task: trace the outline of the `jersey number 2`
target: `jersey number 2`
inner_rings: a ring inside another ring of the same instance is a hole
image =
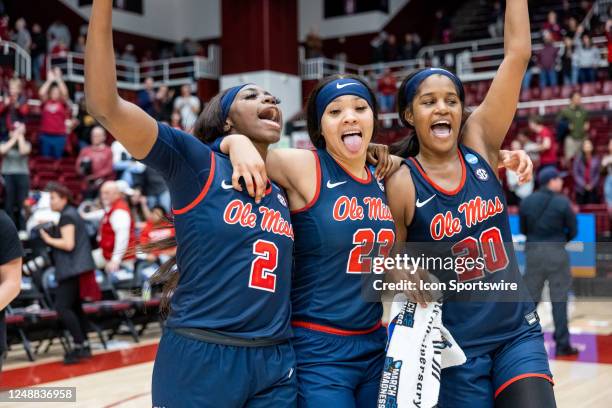
[[[378,257],[388,257],[394,243],[395,235],[393,230],[387,229],[380,229],[377,234],[370,228],[356,230],[353,236],[353,244],[356,245],[350,252],[347,266],[347,273],[353,274],[368,273],[372,271],[372,259],[370,256],[376,242],[379,246]]]
[[[270,292],[275,292],[276,282],[276,276],[274,272],[278,265],[278,247],[272,242],[259,239],[253,245],[253,253],[258,256],[252,261],[249,282],[249,287]]]

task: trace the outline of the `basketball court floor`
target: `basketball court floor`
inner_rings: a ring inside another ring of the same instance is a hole
[[[77,403],[44,403],[44,407],[150,407],[151,400],[150,389],[151,375],[160,332],[159,327],[151,327],[139,344],[134,344],[129,337],[118,336],[110,344],[109,350],[104,351],[98,348],[99,344],[93,343],[94,357],[78,365],[66,366],[61,363],[62,351],[59,345],[52,347],[49,353],[38,357],[35,363],[29,363],[21,347],[13,346],[4,365],[0,380],[3,389],[30,386],[65,386],[76,387]],[[549,304],[540,304],[539,311],[545,332],[546,344],[551,360],[551,367],[555,382],[555,391],[558,407],[563,408],[588,407],[599,408],[610,407],[612,399],[612,302],[608,301],[577,301],[570,307],[572,342],[580,351],[579,357],[554,358],[554,345],[551,334],[552,324]],[[40,407],[41,403],[0,403],[1,407]]]

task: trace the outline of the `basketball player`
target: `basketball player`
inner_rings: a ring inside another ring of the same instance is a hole
[[[555,403],[550,372],[541,329],[533,303],[526,297],[511,243],[512,239],[502,187],[494,171],[498,163],[498,151],[513,119],[519,96],[521,82],[531,55],[531,43],[527,0],[507,0],[505,23],[505,57],[482,104],[469,117],[464,111],[464,90],[459,78],[446,70],[430,68],[417,71],[403,80],[398,97],[398,108],[402,122],[413,131],[413,136],[402,142],[398,154],[412,157],[387,180],[387,194],[396,224],[398,242],[441,243],[447,256],[479,258],[484,259],[484,268],[474,267],[460,274],[452,270],[455,281],[464,282],[517,282],[519,289],[508,299],[497,302],[503,295],[498,292],[471,293],[466,296],[483,301],[461,300],[448,293],[443,309],[443,322],[469,358],[465,364],[442,371],[439,407],[554,407]]]
[[[368,146],[377,125],[376,103],[372,92],[362,80],[353,76],[332,76],[321,81],[313,91],[307,105],[307,119],[310,138],[317,150],[271,149],[266,158],[267,174],[261,174],[260,179],[268,176],[287,190],[296,236],[292,297],[294,336],[293,342],[298,362],[298,405],[306,407],[334,406],[347,407],[375,405],[384,356],[386,333],[381,327],[382,306],[380,302],[362,297],[363,278],[371,269],[371,257],[388,255],[394,240],[393,220],[387,206],[383,183],[375,178],[374,170],[366,164]],[[219,144],[222,151],[228,153],[237,171],[234,178],[250,174],[245,171],[257,156],[248,139],[240,135],[230,135]],[[381,160],[376,171],[382,178],[394,165],[395,157],[388,161]]]
[[[181,407],[244,407],[294,406],[296,401],[295,355],[290,344],[290,284],[293,244],[293,232],[284,193],[275,184],[268,184],[265,198],[255,201],[245,193],[231,188],[232,167],[227,157],[212,152],[205,142],[230,131],[248,134],[260,155],[265,158],[268,145],[279,140],[282,119],[273,96],[254,85],[234,87],[213,98],[197,122],[194,136],[157,122],[138,107],[120,98],[117,93],[111,24],[112,0],[95,0],[92,8],[85,59],[85,89],[89,112],[124,145],[131,155],[157,170],[164,176],[171,193],[176,234],[178,278],[164,288],[165,292],[172,291],[171,308],[157,354],[153,373],[152,396],[154,406]],[[253,181],[248,186],[252,193]]]

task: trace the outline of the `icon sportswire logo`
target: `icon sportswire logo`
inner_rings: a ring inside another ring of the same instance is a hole
[[[341,89],[348,86],[353,85],[358,85],[357,83],[351,82],[353,83],[349,83],[341,84],[337,83],[336,86],[337,89]]]
[[[331,180],[328,180],[327,185],[328,188],[331,189],[332,189],[343,184],[347,183],[347,181],[338,182],[334,183],[331,182]]]
[[[426,200],[421,202],[418,198],[416,202],[416,207],[419,208],[423,207],[425,205],[430,201],[437,195],[435,194]]]

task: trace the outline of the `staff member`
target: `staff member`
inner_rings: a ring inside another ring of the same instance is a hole
[[[67,352],[64,357],[64,364],[71,364],[78,363],[82,358],[91,357],[91,351],[87,342],[87,332],[88,322],[82,307],[83,292],[94,275],[95,265],[91,253],[91,248],[84,221],[79,215],[77,211],[70,203],[71,194],[67,188],[59,183],[51,182],[47,186],[51,199],[51,209],[61,213],[59,223],[59,237],[51,237],[48,232],[41,230],[41,237],[52,249],[52,254],[55,266],[55,276],[58,283],[55,299],[55,307],[62,322],[73,338],[74,344],[74,349]]]
[[[574,355],[578,353],[577,349],[571,346],[568,327],[567,310],[567,300],[572,281],[569,264],[569,257],[565,249],[565,244],[576,236],[577,230],[576,216],[567,197],[561,194],[563,183],[561,175],[555,167],[549,167],[541,170],[539,177],[540,189],[525,199],[520,206],[520,224],[521,232],[527,237],[526,252],[526,272],[524,277],[528,288],[535,302],[539,302],[545,281],[549,282],[550,294],[555,330],[554,335],[557,356]]]
[[[4,357],[4,353],[6,349],[6,337],[5,314],[4,310],[9,303],[19,294],[20,289],[23,252],[16,228],[12,221],[4,211],[0,210],[0,310],[0,371]]]

